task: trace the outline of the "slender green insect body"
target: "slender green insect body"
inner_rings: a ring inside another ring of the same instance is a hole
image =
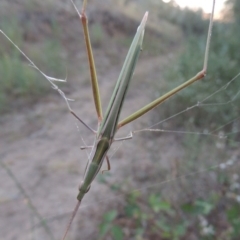
[[[101,124],[96,138],[95,145],[92,150],[90,156],[90,161],[86,169],[82,184],[79,189],[79,193],[77,198],[80,202],[84,196],[89,190],[92,182],[96,176],[100,169],[108,151],[109,150],[114,139],[115,134],[117,130],[117,126],[119,117],[123,104],[127,90],[135,68],[138,57],[142,48],[142,44],[144,35],[144,29],[148,14],[147,12],[144,16],[131,45],[119,77],[114,90],[108,107],[104,118]]]
[[[119,117],[126,93],[128,89],[129,85],[131,79],[141,50],[143,41],[145,25],[148,17],[148,12],[146,12],[134,38],[131,45],[127,55],[114,90],[109,104],[104,118],[101,124],[99,133],[102,137],[106,137],[112,140],[116,132]]]

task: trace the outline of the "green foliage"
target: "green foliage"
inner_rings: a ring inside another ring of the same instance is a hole
[[[232,205],[227,211],[227,217],[229,222],[231,223],[232,227],[232,232],[231,234],[233,238],[237,239],[240,235],[240,204],[236,204],[236,203]]]
[[[104,34],[102,26],[100,23],[95,23],[91,25],[90,26],[89,30],[91,38],[91,42],[94,47],[100,47],[102,45],[104,38]]]
[[[146,237],[154,238],[155,237],[163,237],[166,239],[178,239],[185,234],[187,227],[188,223],[185,221],[180,221],[176,220],[177,216],[177,213],[174,209],[172,203],[164,199],[158,194],[151,194],[149,197],[145,198],[138,192],[134,191],[134,192],[125,195],[125,204],[117,213],[115,210],[111,210],[104,215],[102,224],[100,225],[101,239],[107,239],[107,236],[111,236],[115,239],[127,239],[131,238],[136,239],[143,239]],[[128,229],[128,231],[124,231],[124,229]],[[125,221],[121,220],[125,219]]]
[[[204,198],[191,194],[187,198],[175,197],[170,199],[165,196],[158,193],[141,193],[137,191],[126,193],[126,188],[123,183],[119,184],[119,190],[124,199],[123,203],[119,207],[104,214],[102,224],[100,225],[101,239],[109,239],[110,235],[114,239],[124,240],[127,239],[146,239],[187,240],[190,235],[194,238],[201,240],[218,239],[226,239],[237,240],[240,235],[240,198],[238,190],[239,182],[239,178],[237,174],[227,174],[221,171],[218,173],[219,179],[226,179],[223,181],[216,180],[215,184],[216,188],[211,190]],[[183,185],[179,185],[181,192],[187,193]],[[224,187],[225,193],[218,190]],[[212,181],[209,174],[208,183]],[[202,180],[198,177],[196,184]],[[188,189],[189,193],[195,189]]]
[[[114,240],[123,240],[123,232],[121,228],[117,225],[113,223],[117,216],[117,212],[114,210],[107,212],[103,217],[103,221],[100,226],[100,238],[98,239],[105,239],[103,238],[107,235],[111,235]]]
[[[142,3],[143,7],[143,9],[147,9],[150,11],[151,15],[153,14],[158,16],[158,21],[161,22],[164,20],[174,24],[175,25],[179,26],[183,30],[185,35],[189,35],[193,33],[199,35],[204,33],[206,27],[207,27],[208,23],[207,19],[204,18],[204,13],[201,8],[196,11],[194,11],[188,8],[184,8],[184,9],[181,8],[173,1],[168,2],[170,3],[166,3],[162,1],[153,1],[149,0],[151,1],[145,1]]]
[[[240,10],[240,1],[238,0],[228,0],[225,2],[227,3],[225,4],[230,6],[230,10],[232,13],[233,17],[235,21],[235,22],[239,24],[240,22],[239,12]]]
[[[207,77],[184,90],[175,97],[174,102],[169,100],[168,106],[163,114],[169,115],[169,109],[173,110],[170,114],[179,112],[186,108],[196,104],[221,88],[225,86],[225,90],[220,92],[213,97],[215,98],[209,98],[204,104],[219,103],[219,106],[210,107],[197,108],[197,111],[191,111],[191,116],[182,115],[185,121],[181,117],[177,118],[179,122],[183,122],[188,125],[190,122],[201,127],[210,122],[213,123],[226,122],[239,115],[239,98],[236,94],[240,86],[240,82],[235,80],[232,84],[226,85],[231,79],[239,73],[240,57],[238,53],[240,32],[233,29],[229,24],[216,22],[214,25],[211,42]],[[203,68],[203,58],[205,47],[206,37],[199,37],[193,35],[188,40],[185,48],[183,52],[179,57],[176,62],[170,65],[169,69],[165,73],[168,89],[172,89],[196,74]],[[160,92],[162,93],[168,91],[162,88]],[[237,96],[233,103],[232,101],[235,95]],[[221,103],[229,103],[230,104],[223,104]],[[163,119],[165,116],[161,116]]]
[[[51,88],[47,82],[36,70],[29,66],[28,62],[24,58],[14,47],[1,36],[0,53],[0,70],[1,74],[0,81],[1,86],[0,91],[0,112],[9,111],[11,107],[18,107],[23,104],[21,103],[32,102],[36,101],[39,97],[48,93]],[[49,40],[35,46],[31,45],[31,43],[25,43],[23,30],[19,27],[16,19],[12,19],[4,18],[1,22],[0,27],[14,42],[30,56],[34,59],[35,63],[48,75],[53,76],[57,73],[60,75],[65,74],[62,66],[60,52],[60,44],[55,40]]]
[[[185,8],[182,10],[178,9],[177,14],[175,13],[169,20],[173,23],[181,27],[185,34],[185,36],[190,36],[191,34],[200,35],[204,33],[206,28],[208,25],[208,20],[203,18],[203,12],[200,8],[198,11],[192,11],[191,9]]]
[[[19,54],[15,52],[13,56],[5,55],[0,59],[1,84],[0,97],[1,95],[0,106],[0,111],[10,110],[9,107],[16,102],[16,106],[17,106],[21,98],[25,97],[29,98],[29,97],[38,95],[45,90],[43,85],[39,84],[40,81],[37,81],[38,77],[36,73],[28,66],[23,66]]]
[[[184,212],[189,213],[194,215],[203,214],[201,215],[206,215],[210,213],[214,206],[209,202],[208,201],[204,201],[199,199],[200,200],[197,200],[193,203],[186,203],[181,206],[183,207],[181,207]]]

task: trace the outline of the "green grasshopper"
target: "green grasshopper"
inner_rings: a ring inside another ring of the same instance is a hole
[[[24,52],[15,45],[3,31],[0,31],[23,55],[30,63],[30,65],[39,71],[50,83],[54,89],[58,91],[65,100],[67,104],[69,111],[83,124],[96,135],[85,171],[82,183],[81,183],[77,197],[78,202],[74,210],[66,230],[62,239],[64,240],[81,203],[82,199],[89,190],[93,181],[100,170],[105,159],[106,159],[109,171],[110,169],[110,164],[107,154],[113,142],[116,141],[129,139],[133,137],[133,132],[125,138],[117,139],[113,139],[118,129],[140,117],[169,98],[176,93],[190,85],[198,80],[202,79],[206,75],[210,41],[212,29],[215,0],[213,0],[213,4],[208,33],[204,60],[203,69],[192,78],[169,92],[165,94],[129,116],[123,120],[119,122],[119,118],[125,97],[142,47],[146,22],[148,17],[148,12],[146,12],[138,28],[127,55],[118,79],[111,98],[104,116],[103,117],[97,77],[88,28],[88,20],[85,13],[87,2],[87,0],[83,0],[83,5],[81,13],[79,13],[73,1],[71,0],[74,7],[78,13],[82,23],[89,63],[93,96],[98,119],[98,130],[96,131],[87,125],[71,108],[69,104],[70,99],[66,98],[65,94],[64,94],[53,81],[66,81],[64,80],[50,77],[45,74],[26,56]]]

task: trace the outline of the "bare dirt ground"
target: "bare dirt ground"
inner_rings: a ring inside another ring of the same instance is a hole
[[[66,105],[62,98],[56,93],[42,99],[36,105],[19,109],[15,109],[9,114],[1,117],[0,146],[1,161],[7,165],[24,189],[29,198],[27,199],[2,167],[0,171],[0,238],[5,240],[50,239],[28,204],[30,199],[48,226],[56,239],[60,239],[63,233],[71,213],[76,203],[77,189],[83,175],[87,160],[87,152],[79,150],[83,140],[90,145],[94,136],[87,130],[68,113]],[[64,52],[69,51],[71,72],[69,78],[69,87],[66,91],[68,97],[76,100],[71,106],[90,126],[97,128],[96,116],[92,99],[85,54],[81,38],[80,47],[76,37],[78,31],[72,32],[79,23],[76,17],[62,17],[61,27],[64,29],[63,44],[66,48]],[[152,148],[156,147],[154,142],[138,133],[132,139],[121,144],[118,150],[111,159],[111,175],[106,179],[112,182],[125,181],[134,185],[134,181],[147,178],[151,166]],[[117,202],[121,201],[121,196],[117,196],[107,187],[96,180],[83,202],[75,220],[68,239],[97,239],[99,226],[102,214]],[[161,71],[168,61],[168,56],[141,57],[137,67],[132,85],[123,108],[122,116],[125,116],[152,100],[153,90],[150,84],[157,80],[161,82]],[[126,52],[125,48],[118,47],[110,41],[108,54],[100,48],[96,48],[94,52],[96,59],[103,105],[105,110],[109,100]],[[163,167],[169,168],[169,162],[172,158],[176,158],[177,142],[170,136],[159,139],[160,145],[158,146],[162,151],[159,161]],[[151,113],[119,132],[119,136],[125,136],[132,130],[149,126],[151,121]]]

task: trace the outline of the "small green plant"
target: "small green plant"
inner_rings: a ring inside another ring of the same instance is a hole
[[[180,239],[185,233],[187,229],[188,223],[187,221],[179,221],[177,218],[177,212],[174,208],[169,201],[165,200],[158,194],[151,194],[148,198],[144,198],[139,192],[133,192],[125,195],[125,205],[119,209],[119,212],[114,211],[110,211],[104,215],[102,224],[100,226],[101,231],[105,230],[103,235],[106,237],[111,235],[110,229],[115,225],[119,230],[119,234],[121,231],[121,239],[144,239],[145,237],[153,239],[156,238],[164,237],[164,239],[175,240]],[[113,215],[114,212],[114,218],[109,219],[109,216]],[[106,221],[106,216],[108,216],[108,221]],[[125,232],[124,229],[129,229]]]
[[[49,85],[40,78],[42,78],[27,62],[23,61],[21,54],[6,41],[1,41],[0,48],[0,69],[1,75],[0,82],[1,86],[0,91],[0,112],[9,111],[13,106],[18,107],[27,102],[31,103],[35,101],[40,97],[50,92]],[[28,53],[34,57],[38,63],[41,69],[49,75],[53,76],[57,74],[65,74],[61,59],[60,52],[61,47],[59,42],[53,40],[40,43],[36,46],[32,46],[31,43],[25,43],[22,29],[17,24],[16,20],[5,18],[0,25],[0,29],[2,29],[22,48],[27,47]]]
[[[45,84],[41,84],[38,77],[37,73],[27,65],[24,66],[21,60],[19,54],[14,53],[17,55],[8,56],[10,55],[4,55],[0,60],[1,83],[1,87],[0,94],[1,98],[0,105],[0,111],[5,111],[9,110],[9,107],[13,105],[17,106],[21,101],[21,99],[26,98],[30,100],[33,97],[39,95],[43,92],[47,91],[47,87]],[[8,70],[11,69],[11,71]]]
[[[187,185],[188,194],[183,183],[177,183],[178,189],[182,194],[176,191],[176,196],[171,193],[172,198],[168,198],[167,194],[151,193],[149,196],[147,192],[143,193],[136,191],[128,191],[129,187],[124,186],[124,183],[110,185],[108,181],[102,179],[101,182],[108,185],[112,191],[123,197],[123,204],[119,204],[118,207],[114,206],[114,210],[110,210],[104,214],[102,222],[99,227],[101,234],[101,240],[111,237],[114,239],[155,239],[176,240],[186,240],[191,235],[197,239],[202,240],[225,239],[237,240],[240,235],[240,208],[239,175],[235,173],[229,173],[223,172],[220,170],[229,167],[230,171],[234,160],[232,159],[221,165],[215,183],[213,184],[214,188],[204,194],[204,198],[192,193],[201,180],[204,185],[204,180],[198,177],[196,180],[192,179],[192,185]],[[112,229],[118,229],[118,238],[113,236]],[[207,177],[210,184],[211,180],[211,169],[210,173]],[[169,184],[169,191],[172,191],[172,186]]]
[[[100,235],[99,239],[104,239],[106,235],[111,235],[114,240],[123,240],[124,234],[123,235],[123,230],[117,225],[113,223],[117,216],[117,211],[113,210],[108,212],[103,216],[103,221],[100,225],[100,229],[99,233]]]

